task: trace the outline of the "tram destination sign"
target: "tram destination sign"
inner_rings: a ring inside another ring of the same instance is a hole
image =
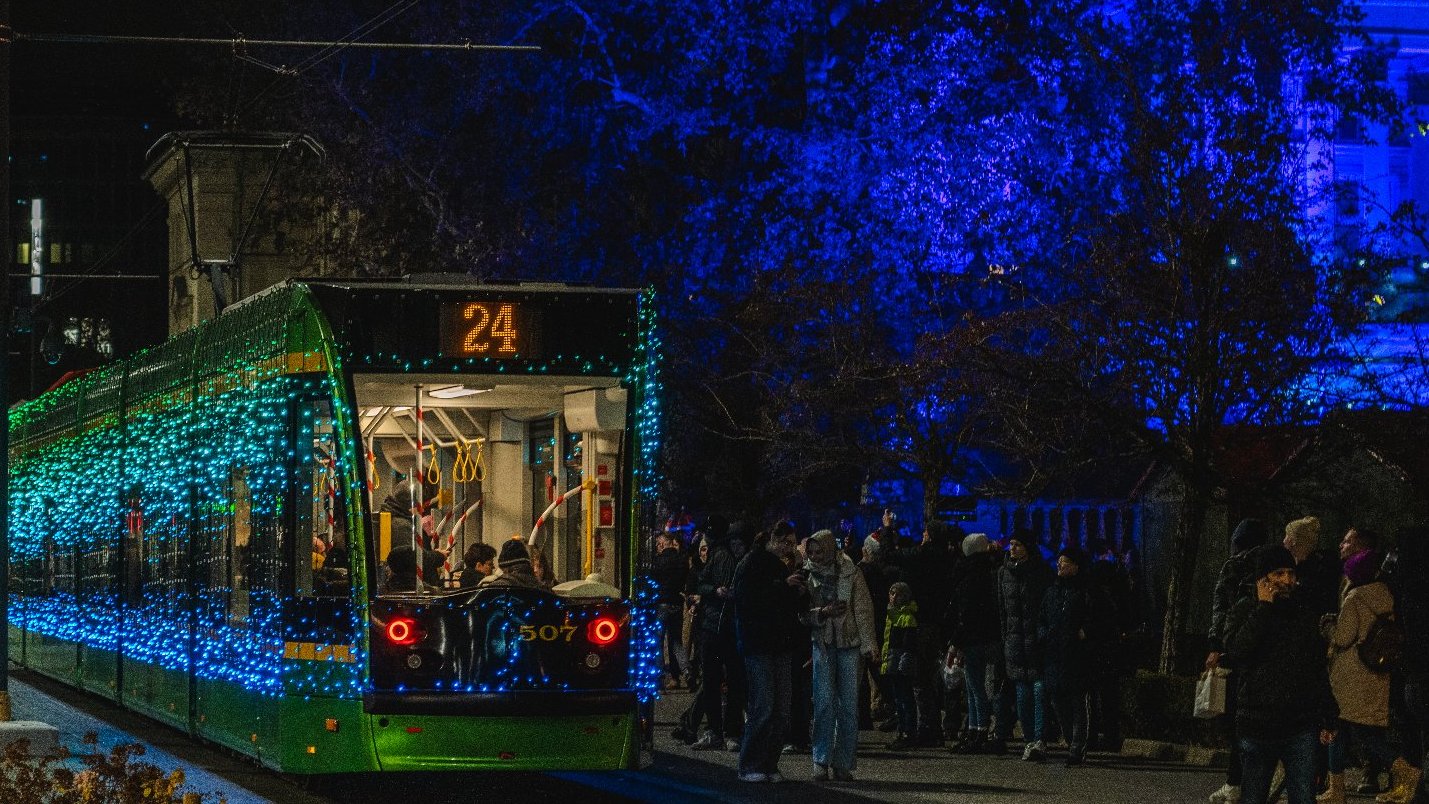
[[[620,289],[493,287],[459,288],[378,283],[345,284],[314,282],[310,286],[319,305],[327,315],[341,353],[356,365],[410,370],[414,365],[441,370],[458,365],[462,370],[555,373],[620,373],[634,361],[638,334],[638,293]]]
[[[442,353],[452,356],[534,360],[541,359],[542,310],[536,306],[509,300],[469,300],[441,303],[439,309],[439,334]]]

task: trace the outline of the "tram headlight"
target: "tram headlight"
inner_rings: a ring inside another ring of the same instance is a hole
[[[613,643],[619,636],[620,628],[618,623],[614,618],[603,616],[590,621],[587,627],[587,639],[592,644],[603,647]]]

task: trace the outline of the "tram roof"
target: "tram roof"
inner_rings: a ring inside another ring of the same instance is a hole
[[[114,409],[121,394],[132,401],[191,390],[202,376],[239,371],[250,373],[243,381],[297,371],[331,369],[330,358],[352,361],[348,368],[365,371],[458,370],[455,365],[429,366],[435,355],[453,365],[456,358],[440,356],[436,306],[450,299],[495,298],[531,303],[558,303],[572,315],[547,315],[543,328],[554,349],[536,365],[535,359],[463,369],[510,374],[622,374],[636,358],[639,324],[634,320],[642,291],[628,288],[600,288],[550,283],[474,283],[455,275],[423,275],[400,281],[322,278],[287,280],[230,306],[218,316],[139,353],[72,378],[29,401],[14,404],[9,413],[12,428],[29,425],[30,432],[58,430],[105,409]],[[570,343],[582,347],[567,354]]]

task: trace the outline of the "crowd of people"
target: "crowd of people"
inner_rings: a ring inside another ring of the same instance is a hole
[[[875,727],[893,734],[884,750],[945,747],[955,753],[1004,754],[1018,737],[1023,761],[1045,762],[1051,745],[1065,743],[1064,764],[1081,765],[1089,751],[1120,749],[1121,688],[1129,652],[1122,643],[1139,624],[1127,555],[1098,540],[1052,546],[1022,528],[999,540],[931,521],[914,542],[886,514],[881,528],[859,540],[847,526],[800,537],[787,521],[758,532],[714,515],[697,528],[659,534],[653,567],[666,635],[666,682],[695,691],[672,736],[697,750],[738,750],[740,781],[781,782],[781,758],[807,752],[814,780],[854,781],[858,729]],[[1283,794],[1290,804],[1344,804],[1347,769],[1363,767],[1355,792],[1374,795],[1380,804],[1420,804],[1425,729],[1429,719],[1429,527],[1404,528],[1387,552],[1372,529],[1351,527],[1335,549],[1320,549],[1321,522],[1310,516],[1290,522],[1274,540],[1264,522],[1247,518],[1233,531],[1230,557],[1217,575],[1205,667],[1230,672],[1224,725],[1231,756],[1225,784],[1210,796],[1210,804],[1262,804]]]
[[[1259,519],[1242,520],[1232,535],[1233,554],[1220,570],[1216,585],[1207,669],[1229,668],[1230,678],[1224,722],[1231,751],[1226,783],[1209,797],[1211,804],[1259,804],[1271,800],[1280,786],[1291,804],[1344,804],[1347,793],[1346,771],[1356,751],[1364,765],[1356,792],[1375,795],[1381,804],[1405,804],[1423,800],[1421,773],[1429,715],[1429,580],[1423,572],[1429,555],[1429,527],[1402,528],[1391,551],[1382,551],[1377,533],[1359,526],[1347,530],[1336,551],[1319,549],[1321,522],[1310,516],[1289,523],[1277,541]],[[1387,771],[1389,779],[1382,789],[1380,779]],[[1283,781],[1275,783],[1277,765]]]
[[[714,515],[689,533],[673,529],[657,536],[651,572],[659,590],[659,616],[665,627],[666,684],[695,692],[672,735],[695,750],[737,750],[740,781],[781,782],[781,756],[809,753],[813,780],[854,781],[859,729],[876,728],[889,733],[888,751],[945,747],[958,754],[1003,754],[1020,728],[1022,760],[1042,763],[1059,734],[1066,740],[1065,765],[1080,765],[1089,750],[1120,750],[1119,704],[1124,652],[1115,648],[1135,624],[1135,596],[1124,556],[1107,543],[1046,545],[1022,528],[1000,540],[930,521],[916,541],[900,531],[892,515],[886,513],[881,528],[861,539],[848,528],[820,530],[800,540],[793,525],[783,521],[757,532]]]

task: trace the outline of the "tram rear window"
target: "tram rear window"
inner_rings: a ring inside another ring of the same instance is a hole
[[[618,581],[617,522],[585,515],[596,495],[582,481],[598,474],[609,479],[599,497],[600,504],[614,511],[619,494],[617,473],[627,424],[627,394],[615,377],[540,375],[358,373],[353,378],[363,447],[373,575],[367,585],[379,595],[440,594],[469,588],[488,574],[504,572],[490,557],[515,537],[525,542],[540,579],[548,586],[595,575]]]

